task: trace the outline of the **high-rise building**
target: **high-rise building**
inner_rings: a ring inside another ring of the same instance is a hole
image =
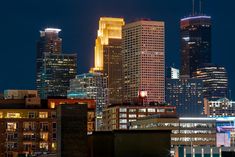
[[[207,64],[200,67],[193,73],[193,77],[202,79],[204,86],[204,93],[203,91],[204,98],[210,99],[217,98],[217,99],[221,98],[228,97],[228,76],[225,67],[212,64]]]
[[[36,64],[36,86],[38,91],[40,91],[41,85],[42,83],[41,76],[42,78],[43,56],[45,52],[60,54],[62,51],[62,40],[59,36],[60,29],[52,28],[46,28],[45,30],[41,31],[40,32],[40,38],[38,42],[37,43],[37,47]]]
[[[69,80],[75,78],[77,71],[77,54],[65,54],[61,52],[62,43],[62,39],[59,36],[60,29],[56,29],[48,28],[43,31],[41,31],[41,34],[40,39],[38,43],[37,60],[37,77],[36,81],[37,85],[37,89],[41,98],[46,98],[49,96],[67,96],[67,91],[69,87]]]
[[[183,76],[179,79],[166,79],[166,102],[174,106],[176,106],[178,115],[180,116],[202,116],[203,114],[203,83],[201,79],[191,78]]]
[[[211,17],[209,16],[203,16],[197,15],[199,16],[193,16],[181,19],[180,23],[181,49],[181,75],[187,75],[192,76],[194,71],[202,65],[206,63],[211,63]]]
[[[106,107],[107,103],[107,80],[105,76],[104,78],[102,73],[87,73],[85,74],[81,74],[76,76],[76,78],[71,80],[70,83],[70,90],[69,88],[67,97],[70,99],[94,99],[96,103],[96,117],[97,119],[96,128],[100,129],[99,128],[102,124],[102,112],[105,107]]]
[[[138,97],[138,93],[141,91],[146,91],[146,97],[145,99],[146,103],[151,102],[164,102],[165,98],[165,41],[164,22],[160,21],[141,20],[125,25],[123,28],[123,42],[122,46],[123,68],[123,94],[124,102],[130,102]]]
[[[71,79],[75,78],[75,77],[77,73],[77,54],[62,54],[44,53],[43,67],[42,80],[42,84],[41,88],[40,93],[41,98],[46,98],[49,96],[62,96],[66,97],[67,95],[67,91],[69,88],[69,84]]]
[[[102,72],[104,77],[107,77],[107,83],[109,100],[109,104],[117,103],[121,103],[122,101],[122,55],[121,51],[122,31],[122,27],[125,23],[123,18],[122,18],[101,17],[99,23],[99,29],[97,35],[96,43],[95,48],[95,66],[91,71],[95,72],[97,71]]]

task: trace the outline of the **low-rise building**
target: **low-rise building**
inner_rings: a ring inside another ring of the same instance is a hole
[[[221,98],[219,99],[209,100],[205,99],[204,101],[204,105],[205,115],[207,115],[209,117],[220,117],[235,116],[235,101],[232,101],[226,98]]]
[[[127,129],[128,129],[129,125],[129,123],[135,121],[139,118],[148,116],[153,115],[159,115],[157,116],[163,115],[167,115],[169,116],[176,115],[176,107],[172,106],[144,106],[128,105],[122,104],[124,105],[112,105],[104,109],[103,116],[103,120],[104,124],[102,130],[108,131],[108,130]]]
[[[87,125],[84,129],[89,134],[96,129],[94,128],[95,118],[95,104],[94,100],[81,100],[77,99],[72,100],[66,99],[55,99],[41,100],[37,98],[28,98],[24,99],[20,99],[14,100],[10,99],[4,100],[0,100],[0,157],[9,157],[16,156],[20,154],[29,155],[51,154],[56,154],[57,144],[57,137],[58,139],[57,130],[57,120],[57,106],[63,104],[69,104],[76,105],[87,104]]]

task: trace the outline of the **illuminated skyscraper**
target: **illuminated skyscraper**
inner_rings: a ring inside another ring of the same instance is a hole
[[[121,103],[122,101],[122,95],[121,91],[122,87],[122,55],[121,51],[122,31],[122,27],[125,23],[123,18],[119,18],[101,17],[99,22],[99,26],[98,35],[96,40],[95,51],[95,66],[92,70],[93,72],[96,71],[102,72],[104,77],[107,77],[107,82],[109,101],[110,104],[117,103]]]
[[[77,55],[75,54],[63,54],[62,51],[62,40],[59,36],[60,29],[50,28],[46,28],[44,31],[40,31],[40,38],[37,44],[37,48],[36,69],[36,83],[37,89],[41,98],[46,98],[49,96],[67,96],[67,91],[69,87],[69,80],[75,78],[77,70]]]
[[[189,17],[181,19],[180,23],[181,45],[181,75],[189,75],[191,78],[194,71],[195,72],[197,68],[206,63],[211,63],[211,17],[209,16],[191,16],[193,17]]]
[[[41,76],[42,78],[42,72],[43,56],[44,52],[53,53],[55,53],[60,54],[62,51],[62,40],[59,36],[60,29],[50,28],[46,28],[45,30],[41,31],[40,32],[40,38],[38,42],[37,43],[37,47],[36,64],[36,87],[39,92],[42,84]]]
[[[210,100],[215,98],[219,99],[220,98],[227,98],[228,96],[228,76],[225,67],[212,64],[206,64],[199,68],[198,68],[196,72],[194,72],[194,77],[202,79],[204,84],[204,98],[206,98]]]
[[[40,97],[42,98],[46,98],[49,96],[61,96],[66,97],[67,95],[67,91],[69,88],[69,84],[71,79],[75,78],[75,77],[77,73],[77,54],[62,54],[44,53],[43,65],[42,72],[42,84],[40,90]]]
[[[165,92],[165,43],[164,22],[159,21],[141,20],[125,25],[123,28],[123,42],[122,46],[123,62],[123,93],[124,101],[128,102],[132,101],[137,98],[140,91],[147,91],[147,96],[144,101],[147,103],[155,101],[156,102],[164,102]]]
[[[99,23],[99,29],[97,33],[97,36],[95,48],[95,66],[93,70],[100,70],[102,71],[104,67],[104,46],[110,45],[109,44],[109,40],[112,39],[122,39],[122,27],[125,23],[123,18],[117,18],[101,17]]]

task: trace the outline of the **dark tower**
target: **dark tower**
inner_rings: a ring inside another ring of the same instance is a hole
[[[202,14],[202,1],[200,1],[199,6],[200,6],[199,11],[199,13],[196,13],[194,7],[195,9],[194,0],[193,2],[193,11],[192,16],[191,16],[181,19],[180,23],[181,51],[181,75],[189,75],[191,78],[194,71],[202,65],[207,63],[211,63],[211,18],[210,16],[206,16]]]

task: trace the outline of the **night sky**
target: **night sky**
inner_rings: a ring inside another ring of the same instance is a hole
[[[66,53],[78,53],[78,73],[88,72],[89,68],[93,65],[93,49],[97,31],[99,16],[125,17],[126,23],[140,18],[149,18],[153,20],[161,20],[165,21],[166,27],[166,45],[167,65],[173,65],[179,66],[179,19],[190,14],[192,9],[191,0],[5,0],[1,1],[0,10],[1,22],[0,29],[1,33],[0,44],[1,48],[0,67],[1,74],[0,83],[0,89],[1,93],[5,89],[34,89],[35,75],[36,42],[39,37],[39,30],[49,27],[57,27],[62,29],[61,36],[63,39],[63,51]],[[234,27],[235,23],[235,1],[229,0],[205,0],[204,11],[207,15],[211,15],[213,22],[213,41],[212,46],[213,58],[213,62],[220,65],[224,65],[229,73],[230,88],[232,91],[233,99],[235,99],[235,73],[234,69],[235,65],[235,52],[234,48],[235,42],[235,31]]]

